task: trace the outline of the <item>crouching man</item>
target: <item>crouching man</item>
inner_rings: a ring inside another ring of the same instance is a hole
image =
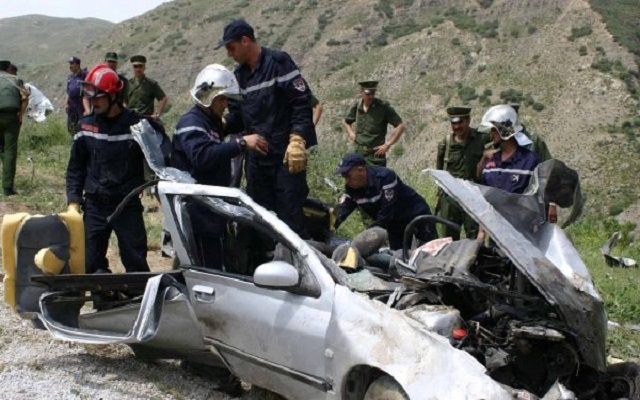
[[[365,160],[362,156],[352,153],[346,155],[340,162],[336,172],[345,179],[345,193],[341,199],[334,227],[337,229],[355,209],[359,208],[374,220],[370,227],[381,227],[387,231],[389,243],[392,250],[401,249],[405,227],[417,216],[432,214],[430,208],[423,197],[418,194],[415,190],[403,183],[394,171],[385,167],[367,166]],[[415,235],[418,240],[425,242],[432,240],[437,237],[432,226],[424,222],[418,224]]]

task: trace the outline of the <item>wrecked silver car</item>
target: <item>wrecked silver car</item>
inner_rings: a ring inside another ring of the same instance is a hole
[[[293,232],[281,221],[238,189],[197,185],[184,174],[159,165],[144,125],[133,130],[160,179],[156,189],[180,268],[170,272],[115,275],[83,275],[77,264],[77,230],[62,216],[4,218],[15,226],[3,226],[3,247],[12,239],[16,249],[6,257],[14,260],[5,277],[7,300],[23,316],[59,339],[85,343],[129,344],[137,355],[147,358],[174,358],[229,369],[237,378],[293,399],[509,399],[638,398],[636,365],[626,363],[607,368],[605,358],[606,317],[601,299],[584,264],[559,226],[528,222],[524,231],[517,229],[522,213],[504,213],[490,201],[494,191],[454,178],[442,171],[430,171],[437,184],[482,225],[496,243],[488,248],[475,241],[437,242],[405,254],[388,254],[387,270],[367,267],[347,272]],[[185,205],[196,201],[227,222],[223,270],[202,269],[194,247],[191,223]],[[33,260],[42,249],[49,249],[66,263],[54,269]],[[527,219],[545,204],[541,203],[527,212]],[[93,300],[92,311],[82,304]]]

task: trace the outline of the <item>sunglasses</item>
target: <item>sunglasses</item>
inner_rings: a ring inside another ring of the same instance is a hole
[[[135,69],[139,69],[144,68],[144,65],[133,65],[134,70]]]

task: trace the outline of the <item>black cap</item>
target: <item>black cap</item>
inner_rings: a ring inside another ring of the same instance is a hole
[[[145,56],[141,55],[135,55],[130,58],[130,62],[135,65],[136,64],[146,64],[147,60]]]
[[[1,71],[5,71],[10,67],[11,63],[11,62],[7,60],[3,60],[1,61],[0,62],[0,69]]]
[[[107,61],[113,61],[118,62],[118,54],[115,52],[106,52],[104,60]]]
[[[343,175],[354,167],[367,165],[365,159],[361,156],[357,154],[353,153],[349,153],[343,157],[343,159],[339,162],[338,167],[335,172],[336,175]]]
[[[450,122],[459,122],[462,118],[469,117],[471,112],[471,108],[465,107],[449,107],[448,109],[447,107],[447,112],[449,119]]]
[[[239,40],[244,36],[254,36],[254,29],[243,19],[238,19],[230,22],[224,27],[223,38],[219,40],[217,44],[213,49],[218,49],[222,47],[235,40]]]
[[[81,62],[82,61],[78,58],[74,56],[68,58],[68,62],[74,64],[80,64]]]
[[[375,92],[377,89],[379,81],[375,81],[371,80],[373,81],[364,81],[358,82],[358,84],[363,91],[367,94],[371,94]]]

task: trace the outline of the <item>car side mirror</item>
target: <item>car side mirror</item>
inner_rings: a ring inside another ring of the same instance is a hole
[[[285,289],[294,287],[298,285],[300,281],[300,276],[298,270],[292,265],[282,261],[273,261],[257,266],[253,276],[254,285],[261,287],[279,289]]]

